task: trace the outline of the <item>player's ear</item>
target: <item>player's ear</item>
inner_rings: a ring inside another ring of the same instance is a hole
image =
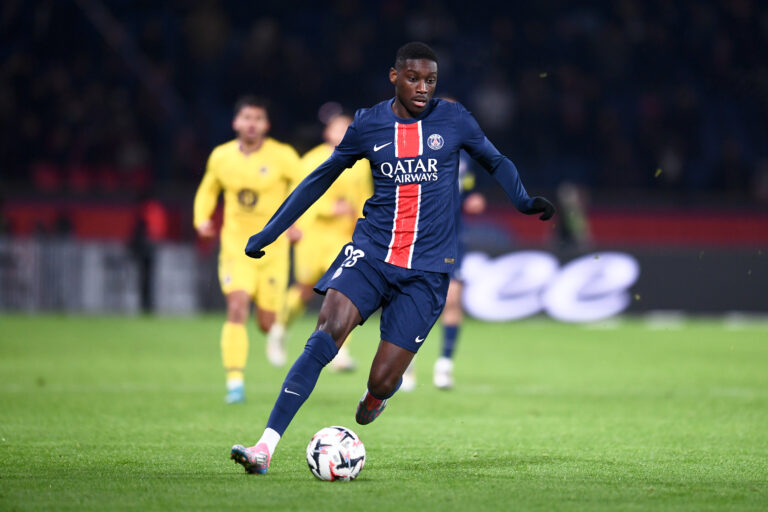
[[[394,68],[390,68],[389,75],[390,82],[395,86],[396,82],[398,74],[397,70]]]

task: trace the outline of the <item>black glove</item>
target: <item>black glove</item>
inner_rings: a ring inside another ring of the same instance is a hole
[[[262,242],[261,244],[259,233],[251,236],[248,241],[245,250],[245,254],[250,257],[258,259],[262,257],[265,253],[262,249]]]
[[[550,201],[543,197],[539,196],[532,198],[531,206],[526,210],[521,212],[528,215],[532,215],[541,213],[539,219],[543,221],[549,220],[554,214],[556,210],[554,206]]]

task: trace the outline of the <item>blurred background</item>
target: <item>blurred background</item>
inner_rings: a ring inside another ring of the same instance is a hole
[[[623,291],[629,312],[766,313],[768,307],[768,3],[748,0],[574,2],[546,0],[486,8],[476,2],[340,0],[323,5],[292,7],[286,2],[150,1],[4,1],[0,8],[0,259],[0,311],[30,311],[191,313],[223,307],[215,272],[217,247],[197,241],[192,224],[192,199],[212,147],[231,139],[232,106],[238,95],[251,92],[271,99],[272,136],[304,152],[321,141],[321,106],[333,101],[352,111],[393,96],[387,74],[399,45],[414,39],[433,45],[441,62],[438,93],[454,96],[472,111],[491,140],[518,165],[529,192],[553,198],[560,208],[554,223],[542,223],[516,213],[490,177],[477,169],[477,190],[488,196],[488,211],[468,219],[467,245],[493,257],[525,249],[553,255],[564,269],[574,259],[602,251],[622,252],[637,262],[637,277],[608,291]],[[611,273],[603,267],[587,271],[592,282]]]

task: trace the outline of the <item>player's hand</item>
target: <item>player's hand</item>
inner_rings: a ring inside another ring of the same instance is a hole
[[[301,240],[303,236],[302,232],[294,223],[287,231],[288,239],[290,243],[295,243]]]
[[[549,220],[554,214],[556,210],[554,206],[550,201],[543,197],[539,196],[532,198],[531,205],[525,210],[521,212],[528,215],[540,214],[539,219],[543,221]]]
[[[261,258],[265,253],[262,249],[263,246],[260,237],[260,233],[251,236],[248,241],[245,250],[246,255],[252,258]]]
[[[216,233],[215,227],[213,221],[209,219],[200,224],[196,229],[198,234],[201,238],[206,239],[215,238]]]
[[[463,206],[464,212],[473,215],[477,215],[483,213],[486,207],[486,202],[484,197],[481,193],[477,192],[472,192],[464,199]]]

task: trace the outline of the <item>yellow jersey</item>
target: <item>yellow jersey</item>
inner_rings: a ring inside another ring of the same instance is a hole
[[[261,230],[300,179],[299,157],[296,151],[289,145],[267,136],[259,150],[244,155],[237,139],[218,146],[213,150],[208,160],[205,174],[194,199],[194,226],[198,227],[211,217],[216,207],[219,194],[224,191],[224,216],[221,234],[221,252],[243,253],[248,237]]]
[[[301,216],[297,223],[304,237],[322,237],[332,233],[350,240],[357,218],[361,217],[364,203],[373,193],[373,184],[370,165],[367,160],[361,159],[352,167],[344,171],[325,193]],[[334,147],[324,143],[307,152],[302,158],[300,167],[306,176],[326,160],[332,154]],[[336,204],[341,198],[353,204],[355,215],[347,216],[338,216],[333,214]]]

